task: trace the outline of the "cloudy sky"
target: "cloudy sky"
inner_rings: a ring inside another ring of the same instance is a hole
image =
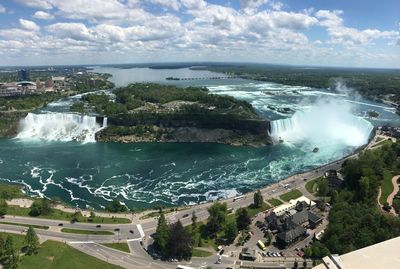
[[[350,66],[400,68],[400,0],[232,0],[228,1],[216,0],[0,0],[0,65],[28,65],[128,63],[179,61],[241,61],[304,65],[333,66]]]

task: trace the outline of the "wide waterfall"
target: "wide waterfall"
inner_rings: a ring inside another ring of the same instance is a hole
[[[337,108],[332,112],[330,108],[324,107],[313,107],[309,110],[303,111],[298,111],[290,118],[275,120],[270,123],[270,136],[276,141],[282,141],[290,143],[307,142],[312,145],[319,146],[330,144],[335,144],[339,143],[344,145],[357,147],[367,143],[373,129],[373,125],[368,121],[360,117],[353,115],[344,109]]]
[[[100,126],[96,121],[95,117],[83,115],[64,113],[54,113],[38,114],[30,113],[20,122],[20,131],[16,138],[27,140],[36,139],[50,141],[78,141],[86,143],[89,142],[95,142],[95,133],[105,126]],[[106,124],[107,120],[105,119],[102,124]]]

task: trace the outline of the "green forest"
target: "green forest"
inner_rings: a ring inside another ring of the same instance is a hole
[[[248,131],[256,134],[266,131],[267,124],[259,116],[248,102],[234,99],[233,97],[210,94],[206,88],[200,87],[195,87],[181,88],[174,86],[162,85],[149,83],[149,84],[136,83],[126,87],[117,89],[113,92],[115,95],[115,100],[110,100],[110,96],[103,94],[89,94],[82,96],[82,102],[74,104],[70,109],[77,112],[84,113],[89,111],[93,111],[101,115],[107,116],[110,125],[119,126],[149,125],[179,127],[221,128],[224,129],[236,129]],[[121,130],[125,135],[128,130],[126,128]],[[118,132],[119,129],[114,128],[113,133]]]
[[[394,175],[400,173],[400,143],[393,143],[374,150],[366,151],[357,159],[350,159],[345,162],[342,169],[342,173],[345,177],[344,188],[338,192],[334,191],[331,198],[332,206],[329,215],[329,223],[321,242],[329,249],[331,253],[337,253],[342,254],[395,237],[400,236],[400,218],[388,214],[380,209],[377,203],[377,198],[378,188],[382,183],[385,173],[389,172]]]

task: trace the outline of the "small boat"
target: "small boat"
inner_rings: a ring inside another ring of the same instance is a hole
[[[317,148],[316,146],[312,151],[313,153],[317,153],[319,150],[318,146]]]

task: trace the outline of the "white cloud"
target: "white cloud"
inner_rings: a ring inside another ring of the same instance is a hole
[[[266,4],[269,0],[240,0],[240,5],[244,12],[248,14],[251,14],[256,12],[262,5]]]
[[[160,6],[163,7],[177,11],[180,9],[181,5],[179,1],[177,0],[148,0],[149,3],[155,4]]]
[[[133,60],[137,61],[158,59],[163,60],[226,60],[228,59],[302,63],[318,63],[317,59],[325,61],[344,61],[362,55],[369,59],[373,59],[366,48],[374,45],[374,40],[385,38],[393,49],[390,55],[395,54],[400,37],[398,30],[394,31],[383,31],[376,29],[359,29],[347,27],[342,17],[344,12],[340,10],[321,10],[317,12],[312,8],[292,12],[278,0],[240,0],[240,8],[231,5],[213,4],[208,0],[29,0],[13,0],[30,8],[35,8],[33,18],[42,20],[57,19],[54,23],[40,28],[34,21],[20,19],[21,28],[7,28],[3,26],[0,30],[0,54],[4,55],[8,52],[24,55],[48,55],[49,59],[61,54],[63,58],[86,62],[99,59],[101,55],[112,62],[119,57],[123,61]],[[316,26],[326,29],[329,38],[316,40],[307,30]],[[357,47],[359,52],[354,52]]]
[[[37,11],[33,16],[33,18],[45,20],[49,20],[54,19],[54,16],[52,14],[42,11]]]
[[[393,31],[381,31],[377,29],[369,29],[361,30],[354,28],[344,26],[343,20],[340,16],[344,12],[340,10],[328,11],[330,10],[320,10],[315,14],[320,20],[320,25],[326,28],[330,38],[329,42],[332,44],[341,44],[347,46],[353,46],[366,45],[373,40],[381,38],[394,39],[399,36],[399,32]]]
[[[81,23],[58,23],[47,26],[46,29],[48,31],[56,37],[64,39],[72,39],[80,41],[91,41],[95,39],[95,36],[93,32],[87,28],[85,24]]]
[[[47,9],[52,9],[52,6],[51,1],[53,0],[13,0],[16,2],[22,5],[28,6],[28,7],[44,9],[49,10]]]
[[[35,22],[28,20],[23,19],[19,19],[20,24],[23,29],[30,31],[36,31],[40,30],[40,28]]]
[[[0,4],[0,13],[5,13],[6,11],[5,7],[4,6]]]

